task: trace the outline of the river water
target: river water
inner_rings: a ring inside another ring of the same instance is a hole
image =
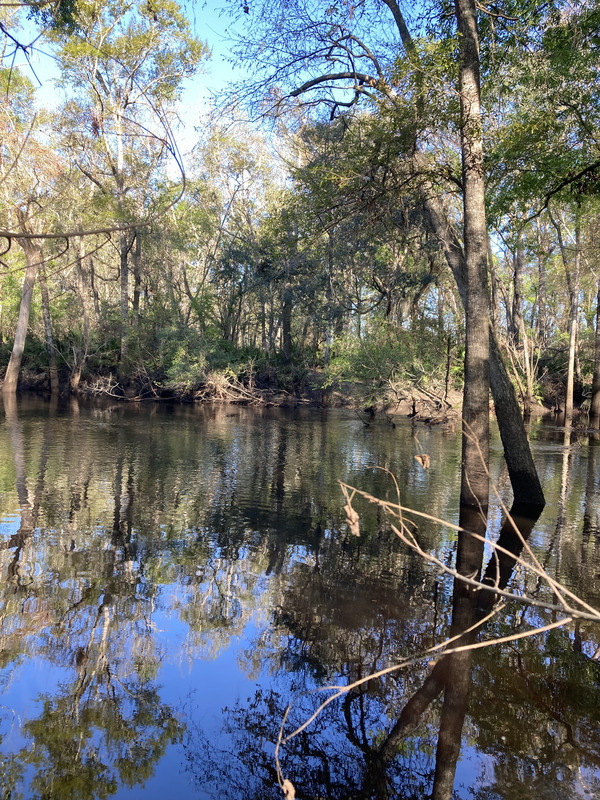
[[[437,563],[428,563],[399,539],[383,509],[355,496],[361,535],[354,536],[347,523],[340,480],[374,496],[402,504],[456,524],[458,517],[460,434],[451,426],[414,426],[406,418],[365,424],[349,411],[289,411],[228,406],[54,405],[25,399],[0,414],[0,798],[249,798],[279,798],[275,746],[289,705],[283,736],[306,720],[329,695],[325,687],[344,686],[405,660],[407,666],[357,686],[326,706],[306,729],[280,748],[281,773],[295,784],[297,798],[451,798],[488,800],[600,798],[600,628],[586,620],[476,651],[452,663],[426,651],[451,635],[454,583],[441,569],[454,564],[457,536],[452,527],[421,518],[409,530]],[[600,606],[600,447],[588,438],[538,421],[531,429],[532,446],[549,503],[528,538],[532,551],[547,572],[596,608]],[[476,641],[508,636],[557,622],[560,612],[509,601],[477,632]],[[517,564],[508,586],[541,602],[556,604],[556,595],[534,574]],[[493,437],[491,476],[502,500],[511,499],[498,436]],[[490,511],[489,536],[497,538],[504,516],[496,498]],[[430,456],[427,470],[414,456]]]

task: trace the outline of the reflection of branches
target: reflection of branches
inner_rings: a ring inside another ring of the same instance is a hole
[[[481,627],[497,613],[498,609],[495,609],[482,620],[478,621],[469,629],[418,654],[402,660],[396,664],[364,677],[346,686],[329,686],[322,690],[333,692],[317,709],[309,718],[288,735],[283,736],[283,731],[291,706],[287,708],[282,723],[276,749],[276,757],[279,765],[278,753],[281,747],[307,728],[329,704],[342,697],[347,693],[373,680],[421,662],[443,648],[445,656],[515,641],[549,631],[563,626],[573,621],[571,616],[547,625],[497,638],[493,638],[456,647],[448,648],[448,644],[463,638],[468,633],[473,632]]]
[[[468,605],[474,611],[480,591],[484,600],[482,610],[500,597],[549,610],[561,612],[567,616],[546,625],[540,625],[504,636],[475,641],[475,633],[503,607],[498,604],[482,619],[478,619],[467,627],[469,615],[453,622],[455,635],[424,651],[345,686],[332,685],[323,690],[331,693],[309,717],[289,734],[283,735],[291,707],[287,708],[282,721],[275,750],[278,782],[286,797],[295,797],[295,789],[289,780],[284,778],[279,759],[281,747],[303,732],[332,702],[346,696],[345,713],[349,714],[349,699],[354,691],[368,682],[425,660],[443,649],[444,657],[435,664],[430,676],[405,706],[399,719],[378,751],[383,763],[391,756],[398,741],[403,738],[429,705],[447,685],[447,672],[450,666],[460,675],[457,686],[451,686],[443,708],[433,793],[444,798],[451,790],[458,752],[470,677],[456,659],[457,655],[467,656],[474,650],[516,641],[562,627],[577,619],[600,621],[600,613],[550,576],[541,566],[526,541],[533,523],[526,527],[525,537],[509,513],[502,533],[512,526],[515,537],[512,550],[492,541],[485,535],[485,517],[482,517],[484,534],[466,528],[462,509],[460,525],[451,524],[424,512],[417,512],[401,505],[399,497],[397,503],[383,500],[340,481],[346,504],[347,522],[352,533],[359,536],[359,515],[351,504],[356,494],[381,508],[398,522],[390,527],[402,541],[425,561],[433,565],[443,574],[453,576],[455,583],[455,603],[461,599],[456,590],[461,587]],[[415,535],[416,524],[411,515],[452,528],[459,533],[459,552],[455,569],[422,548]],[[524,569],[532,572],[549,585],[559,603],[546,603],[505,590],[512,567],[517,563]],[[460,556],[461,541],[477,542],[480,564],[485,544],[492,549],[492,557],[484,578],[477,577],[480,566],[472,573],[469,555]],[[531,559],[527,560],[519,555],[523,547]]]
[[[341,484],[343,489],[348,490],[363,497],[370,502],[380,506],[388,513],[400,521],[400,527],[391,525],[392,529],[402,541],[420,556],[437,567],[442,572],[476,589],[488,589],[493,588],[495,593],[505,598],[527,605],[537,606],[545,609],[564,612],[575,618],[600,621],[600,613],[571,591],[552,578],[535,559],[535,563],[531,563],[486,537],[424,512],[420,512],[376,497],[346,484]],[[404,514],[416,516],[444,526],[477,539],[497,552],[515,559],[518,564],[546,581],[551,589],[559,598],[564,595],[586,610],[575,608],[564,601],[560,604],[548,603],[501,589],[500,586],[490,585],[461,574],[436,557],[422,549],[408,524],[416,527],[414,521],[404,521]],[[535,558],[525,539],[522,539],[523,546],[527,548],[529,554]],[[518,528],[514,526],[519,536]]]
[[[578,742],[575,736],[574,728],[573,724],[567,721],[560,712],[553,707],[534,686],[527,673],[523,665],[523,660],[520,653],[516,652],[515,653],[519,674],[540,708],[552,719],[559,723],[564,727],[566,734],[566,738],[565,743],[568,743],[574,750],[583,755],[593,764],[597,767],[600,767],[600,756]]]

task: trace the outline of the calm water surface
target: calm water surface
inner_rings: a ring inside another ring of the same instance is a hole
[[[452,581],[406,549],[391,530],[389,517],[357,498],[362,534],[355,538],[346,525],[339,479],[380,497],[397,497],[388,470],[396,476],[404,504],[456,522],[461,437],[451,427],[414,427],[406,420],[366,427],[349,412],[290,412],[229,407],[87,406],[54,407],[30,399],[0,413],[0,798],[279,798],[274,750],[286,706],[292,704],[287,731],[310,716],[325,696],[322,687],[349,683],[443,641],[452,627]],[[600,798],[600,632],[596,624],[584,622],[499,647],[476,650],[471,659],[446,664],[426,659],[362,686],[327,707],[314,723],[281,751],[282,766],[301,798],[450,798],[449,773],[455,797],[478,800]],[[530,435],[549,503],[528,540],[547,570],[596,606],[600,606],[599,445],[538,423]],[[480,637],[502,636],[556,620],[556,613],[509,604],[487,626]],[[451,566],[456,553],[456,533],[422,520],[416,533],[423,547]],[[519,569],[511,577],[512,588],[552,601],[545,587]],[[494,439],[492,476],[504,500],[510,498],[499,442]],[[500,531],[503,516],[497,502],[490,514],[492,535]],[[432,459],[427,471],[414,458],[424,452]]]

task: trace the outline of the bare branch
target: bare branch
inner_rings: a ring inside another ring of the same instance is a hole
[[[377,79],[365,73],[350,71],[342,72],[325,74],[306,82],[289,94],[289,97],[296,97],[304,93],[317,86],[325,83],[351,79],[357,81],[357,88],[364,84],[372,87],[377,84]]]

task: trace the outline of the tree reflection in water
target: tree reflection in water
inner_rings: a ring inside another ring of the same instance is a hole
[[[10,512],[1,518],[0,655],[3,706],[0,710],[0,786],[12,796],[106,797],[146,783],[153,772],[163,783],[178,779],[186,797],[280,798],[273,751],[287,704],[295,700],[286,731],[310,716],[323,699],[322,688],[335,682],[346,685],[462,632],[496,605],[495,589],[476,594],[453,587],[396,540],[379,508],[361,509],[361,538],[346,530],[337,480],[342,475],[379,497],[387,490],[376,463],[395,473],[410,505],[455,516],[456,437],[448,431],[420,431],[432,459],[427,476],[415,463],[412,430],[364,428],[349,420],[211,408],[175,411],[98,408],[21,413],[7,406],[1,434],[0,490]],[[283,767],[302,797],[353,798],[447,798],[450,791],[462,798],[548,797],[560,787],[565,796],[593,797],[598,765],[598,639],[595,625],[582,620],[573,631],[548,631],[535,639],[420,663],[356,687],[283,748]],[[547,463],[545,480],[559,513],[533,545],[557,578],[581,592],[595,605],[600,601],[597,446],[565,454],[565,436],[561,433],[559,455]],[[420,543],[445,563],[464,563],[466,572],[481,572],[481,548],[456,547],[452,533],[424,523],[419,530]],[[517,568],[513,556],[489,558],[483,576],[548,602],[552,595]],[[487,624],[483,635],[497,637],[551,621],[552,614],[510,603]],[[520,542],[493,512],[491,527],[501,527],[500,543],[513,550]],[[37,703],[29,688],[32,666],[48,675]],[[221,681],[240,681],[212,700],[222,663],[230,666]],[[12,684],[29,699],[25,705],[11,695]],[[213,720],[214,709],[227,704],[222,720]],[[527,537],[533,521],[520,519],[519,525]],[[182,746],[189,774],[181,776]],[[576,467],[585,478],[568,479]]]
[[[161,702],[154,676],[161,656],[154,648],[147,624],[148,603],[130,569],[131,559],[125,556],[122,568],[116,565],[115,553],[121,550],[127,555],[130,530],[115,511],[111,549],[85,550],[87,572],[96,578],[75,582],[73,570],[64,567],[82,555],[69,548],[59,550],[52,563],[45,563],[51,574],[35,576],[35,567],[41,545],[37,521],[45,485],[49,439],[52,433],[54,408],[43,426],[33,503],[30,498],[26,470],[25,441],[14,398],[6,398],[5,413],[13,459],[22,521],[17,532],[3,544],[5,552],[13,550],[0,595],[0,642],[3,668],[11,661],[17,663],[34,654],[46,661],[49,668],[60,667],[64,677],[57,689],[38,696],[39,714],[21,723],[19,737],[24,745],[0,757],[0,784],[5,798],[46,797],[84,800],[109,797],[120,787],[145,783],[170,743],[180,740],[184,727],[172,708]],[[0,743],[14,734],[13,718],[5,710]],[[122,496],[121,474],[123,465],[119,461],[114,491],[116,509]],[[55,592],[53,571],[62,575],[68,585],[63,592]]]
[[[282,751],[282,772],[293,781],[297,797],[360,800],[387,798],[451,800],[460,748],[476,746],[492,758],[482,774],[461,772],[461,792],[482,800],[553,796],[557,784],[565,797],[592,796],[599,790],[600,738],[597,727],[600,705],[600,665],[584,655],[573,669],[573,636],[561,628],[507,647],[492,647],[442,656],[434,664],[377,678],[346,693],[338,703],[326,706],[311,725],[286,743]],[[295,698],[286,726],[288,731],[312,716],[324,698],[317,688],[331,682],[334,663],[340,668],[338,684],[351,683],[382,667],[385,652],[400,652],[389,630],[343,630],[332,651],[325,651],[320,635],[323,611],[332,594],[330,579],[327,601],[320,571],[315,569],[311,583],[303,582],[299,592],[292,588],[279,614],[288,632],[269,646],[264,635],[247,654],[256,661],[260,650],[264,668],[276,673],[279,690],[258,690],[253,697],[226,710],[225,722],[233,742],[226,752],[214,748],[199,725],[190,725],[185,737],[189,769],[201,786],[231,786],[235,798],[281,797],[273,751],[291,697]],[[503,590],[510,582],[516,561],[537,520],[515,506],[510,513],[520,532],[519,536],[508,518],[501,527],[498,543],[512,553],[492,554],[482,578]],[[448,636],[459,636],[455,647],[477,640],[476,621],[487,616],[499,597],[493,590],[476,591],[456,580]],[[510,606],[486,625],[488,633],[499,636],[520,631],[528,614],[535,626],[552,617]],[[458,542],[457,565],[460,574],[481,575],[483,543],[463,534]],[[480,515],[462,508],[461,523],[468,530],[485,532]],[[430,643],[425,626],[412,627],[414,650],[425,649]],[[343,578],[351,585],[354,576],[346,571]]]

